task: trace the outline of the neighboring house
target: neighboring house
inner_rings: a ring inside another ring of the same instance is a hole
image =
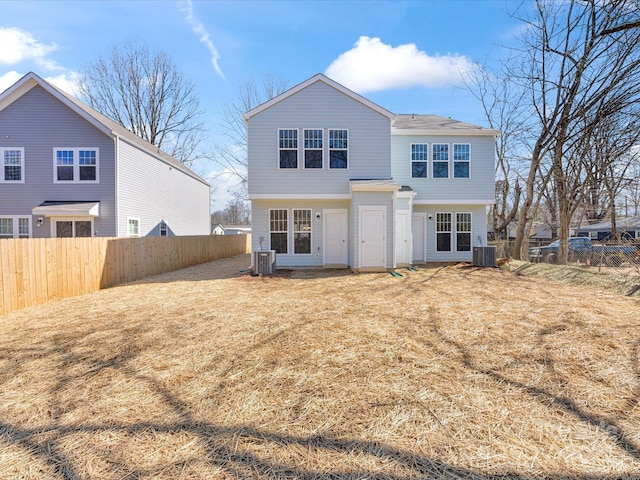
[[[2,164],[0,175],[0,238],[96,236],[209,235],[210,185],[178,161],[88,106],[50,84],[33,73],[29,73],[0,95],[0,160]]]
[[[212,225],[212,229],[211,233],[214,235],[224,235],[225,233],[225,229],[222,224],[217,224],[213,226]]]
[[[226,235],[245,234],[251,234],[251,226],[249,225],[228,225],[224,227],[224,234]]]
[[[357,271],[379,271],[417,262],[472,261],[472,246],[486,245],[487,206],[494,203],[494,174],[496,131],[433,115],[396,115],[319,73],[284,93],[247,112],[244,117],[248,128],[248,191],[252,206],[252,249],[276,250],[278,267],[299,266],[349,267]]]
[[[552,231],[550,226],[544,223],[538,222],[534,222],[529,232],[529,239],[546,240],[552,240],[553,238]],[[516,238],[517,230],[518,226],[517,223],[512,223],[507,226],[508,239],[512,239]]]
[[[611,236],[611,221],[604,221],[595,224],[582,226],[577,231],[577,236],[589,237],[594,240],[608,240]],[[640,216],[635,217],[619,218],[616,219],[616,230],[619,235],[626,239],[640,239]]]

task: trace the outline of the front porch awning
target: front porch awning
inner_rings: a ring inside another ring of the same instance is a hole
[[[32,214],[46,217],[59,216],[88,216],[99,217],[99,206],[100,202],[96,201],[46,201],[32,209]]]
[[[358,180],[352,179],[350,182],[350,188],[351,192],[383,192],[385,191],[390,192],[399,191],[402,187],[390,179],[370,179]]]

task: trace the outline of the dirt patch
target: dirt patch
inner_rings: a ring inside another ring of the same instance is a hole
[[[640,467],[640,306],[639,299],[498,269],[449,264],[399,271],[401,278],[384,273],[353,274],[345,270],[294,270],[273,278],[248,276],[249,256],[240,256],[9,314],[0,319],[0,477],[37,479],[206,478],[384,478],[511,479],[554,478],[603,479],[636,478]]]

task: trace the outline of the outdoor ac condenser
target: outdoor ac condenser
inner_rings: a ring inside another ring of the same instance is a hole
[[[253,252],[254,273],[259,275],[266,274],[274,274],[276,270],[276,250],[258,250]]]
[[[473,266],[480,266],[497,267],[497,248],[494,246],[486,246],[482,247],[473,247]]]

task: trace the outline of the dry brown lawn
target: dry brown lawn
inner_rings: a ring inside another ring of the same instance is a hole
[[[53,302],[0,317],[0,478],[49,479],[367,478],[518,479],[547,478],[613,479],[640,478],[640,299],[578,286],[568,286],[503,270],[460,265],[423,267],[415,271],[399,270],[404,276],[313,270],[284,271],[273,277],[255,277],[240,271],[250,264],[246,255],[191,268],[83,296]]]

